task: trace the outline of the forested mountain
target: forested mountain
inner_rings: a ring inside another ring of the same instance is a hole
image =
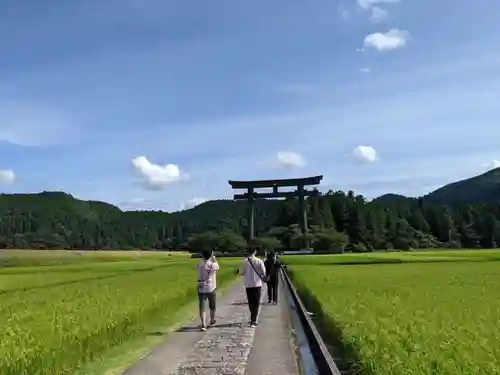
[[[0,248],[64,248],[97,249],[156,248],[161,249],[178,248],[184,244],[190,235],[206,231],[242,233],[246,225],[245,213],[246,207],[245,202],[235,202],[228,200],[210,201],[192,209],[173,213],[157,211],[122,211],[118,207],[102,202],[79,200],[64,192],[45,192],[37,194],[0,194]],[[263,233],[278,220],[281,203],[277,201],[258,201],[255,210],[255,227],[257,233]]]
[[[245,244],[242,236],[246,231],[246,202],[226,200],[210,201],[189,210],[172,213],[157,211],[125,211],[104,202],[82,201],[62,192],[44,192],[37,194],[4,194],[0,196],[0,247],[11,248],[126,249],[130,248],[157,249],[170,249],[189,248],[195,250],[206,247],[214,248],[220,251],[233,251],[241,249]],[[423,198],[408,198],[398,195],[388,194],[369,202],[353,192],[331,191],[316,198],[309,199],[307,204],[310,233],[308,239],[315,250],[369,251],[394,248],[398,249],[448,247],[496,247],[500,237],[500,205],[495,198],[492,186],[500,171],[496,170],[478,177],[443,187]],[[301,248],[304,239],[298,228],[298,203],[294,200],[279,201],[265,200],[257,202],[255,216],[256,241],[261,247],[278,249]],[[486,187],[483,194],[476,192],[476,196],[494,203],[460,204],[458,197],[471,197],[475,182],[479,182],[481,187]]]
[[[446,185],[436,190],[425,197],[428,202],[439,204],[446,204],[450,205],[463,204],[492,203],[500,203],[500,168],[496,168],[477,176],[456,182]]]

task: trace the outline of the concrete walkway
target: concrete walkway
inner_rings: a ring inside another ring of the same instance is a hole
[[[281,283],[279,301],[277,306],[267,304],[266,287],[263,287],[262,305],[259,320],[259,325],[256,329],[249,327],[249,313],[243,284],[239,283],[232,290],[218,300],[217,322],[215,327],[209,328],[207,332],[200,332],[197,320],[191,322],[177,331],[169,334],[165,342],[122,375],[231,375],[299,375],[298,367],[293,348],[291,327],[284,290]]]

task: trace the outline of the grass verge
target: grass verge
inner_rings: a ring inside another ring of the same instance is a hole
[[[0,289],[2,300],[0,309],[0,374],[7,375],[73,374],[91,362],[112,363],[112,354],[102,354],[128,352],[127,357],[132,358],[131,352],[143,346],[140,341],[147,347],[156,342],[148,333],[173,326],[188,314],[188,305],[196,300],[196,260],[176,260],[181,257],[127,261],[102,262],[98,259],[81,263],[38,266],[36,254],[31,255],[36,265],[10,268],[0,271]],[[218,276],[221,290],[235,279],[235,264],[221,260],[222,269]],[[91,370],[79,372],[89,374]],[[137,340],[138,344],[130,344]]]
[[[345,342],[341,328],[339,326],[324,309],[321,303],[318,299],[309,289],[299,282],[293,282],[299,297],[307,311],[313,313],[312,319],[314,324],[321,336],[339,370],[343,372],[361,375],[371,375],[361,371],[359,367],[360,360],[357,348]],[[294,274],[292,270],[288,270],[289,277],[294,281]]]
[[[500,374],[500,323],[500,268],[497,261],[472,262],[467,261],[442,263],[411,263],[396,265],[368,265],[344,267],[334,267],[322,265],[294,265],[290,267],[295,286],[308,309],[316,314],[315,323],[342,370],[365,375],[380,375],[384,374],[401,375],[470,375],[474,374],[491,375]]]
[[[185,324],[197,318],[198,312],[198,301],[194,300],[182,307],[166,321],[145,325],[143,332],[136,337],[127,341],[120,345],[114,347],[104,353],[100,359],[89,363],[81,367],[74,375],[120,375],[127,369],[144,357],[166,340],[168,340],[168,335],[181,327]],[[225,282],[218,290],[218,298],[223,297],[236,283],[238,279],[234,278]],[[163,333],[159,336],[157,332]]]

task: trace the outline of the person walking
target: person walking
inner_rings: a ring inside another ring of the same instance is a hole
[[[266,275],[268,299],[268,303],[277,304],[278,297],[278,293],[279,273],[281,266],[281,261],[276,257],[275,253],[271,251],[267,253],[267,256],[265,261]]]
[[[207,331],[206,316],[206,302],[208,302],[210,313],[210,320],[209,325],[210,327],[214,326],[216,322],[215,318],[216,310],[216,273],[220,268],[212,251],[203,251],[201,260],[197,267],[198,273],[198,289],[199,311],[199,315],[201,322],[200,330]]]
[[[250,248],[248,250],[248,254],[241,267],[239,272],[244,278],[244,283],[245,283],[247,299],[251,317],[250,318],[250,326],[256,328],[258,323],[257,321],[260,305],[261,293],[263,282],[266,278],[266,271],[264,263],[262,260],[256,257],[256,249]]]

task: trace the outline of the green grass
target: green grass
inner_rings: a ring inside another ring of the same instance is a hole
[[[148,329],[153,326],[167,327],[179,321],[179,312],[196,299],[196,276],[195,265],[197,261],[181,257],[160,255],[154,256],[140,256],[99,254],[79,256],[61,255],[61,259],[54,255],[48,256],[40,251],[19,257],[23,266],[0,269],[0,375],[72,374],[79,368],[91,362],[106,362],[106,355],[116,346],[123,345],[132,340],[141,340],[148,335]],[[222,260],[218,280],[222,287],[234,280],[234,261]],[[80,263],[73,259],[85,259]]]
[[[308,255],[286,256],[282,258],[290,265],[296,264],[327,265],[350,265],[373,264],[402,263],[421,263],[444,262],[471,262],[500,261],[500,251],[492,250],[462,250],[442,251],[428,250],[430,251],[408,252],[388,252],[366,253],[361,254],[349,253],[334,255]]]
[[[100,262],[132,261],[148,259],[155,259],[159,260],[164,259],[185,259],[189,258],[189,254],[185,252],[174,252],[136,251],[132,250],[126,251],[89,251],[45,250],[0,249],[0,268],[12,267],[57,265],[91,263]]]
[[[372,255],[300,256],[286,258],[295,283],[307,306],[317,314],[317,323],[325,339],[337,356],[343,357],[344,363],[353,362],[359,374],[425,375],[438,374],[472,375],[477,374],[491,375],[500,373],[500,268],[500,251],[460,251],[451,252],[392,253]],[[383,260],[388,260],[398,264],[380,264]]]

